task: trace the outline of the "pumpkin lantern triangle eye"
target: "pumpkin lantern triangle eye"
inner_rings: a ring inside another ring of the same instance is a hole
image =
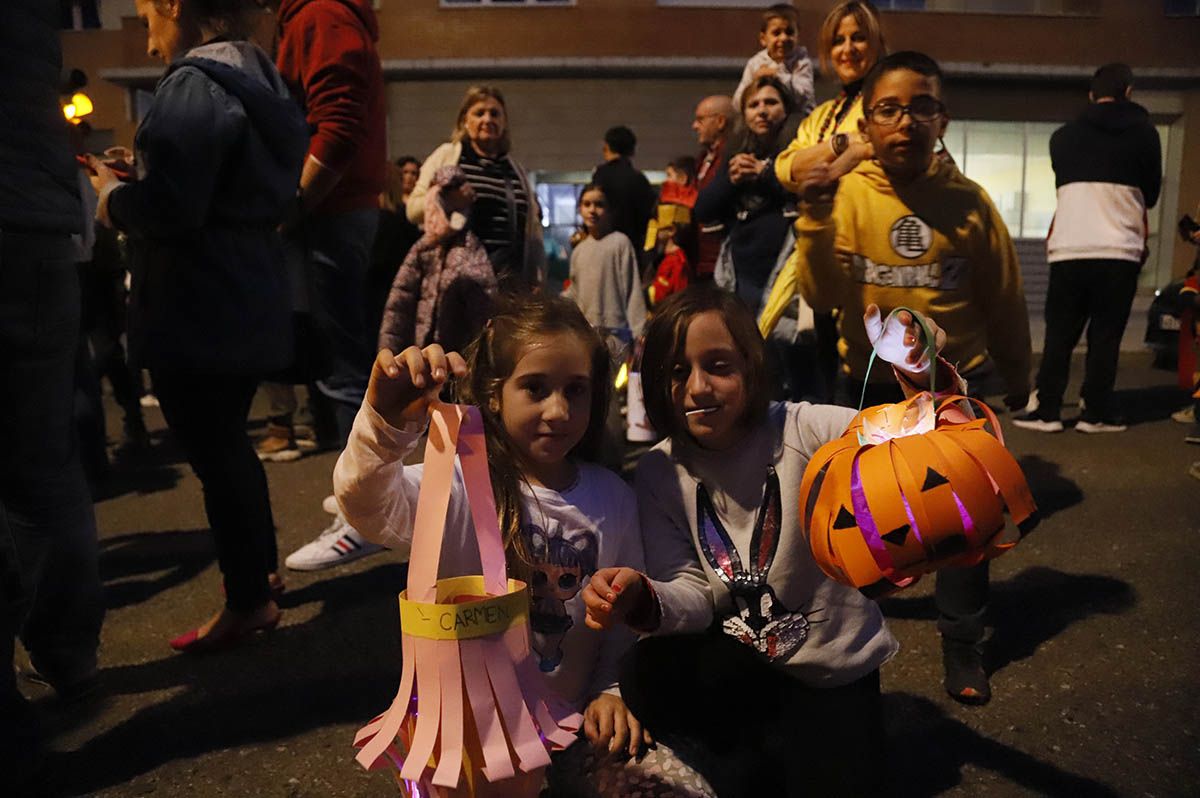
[[[1023,536],[1033,525],[1037,510],[1021,468],[1003,443],[998,420],[986,405],[976,403],[983,418],[971,418],[955,403],[969,401],[960,396],[935,397],[925,392],[898,404],[869,408],[860,412],[840,438],[823,445],[811,459],[801,483],[799,505],[805,519],[805,532],[816,564],[832,579],[870,593],[873,598],[912,584],[922,575],[948,567],[969,567],[1007,551],[1021,538],[1006,534],[1006,516]]]

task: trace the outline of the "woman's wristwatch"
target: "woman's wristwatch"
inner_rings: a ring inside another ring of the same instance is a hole
[[[847,133],[836,133],[829,139],[831,149],[835,156],[840,156],[847,150],[850,144],[850,139]]]

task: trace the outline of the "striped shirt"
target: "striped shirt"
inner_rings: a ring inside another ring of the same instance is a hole
[[[521,275],[524,259],[525,230],[530,203],[517,172],[506,156],[494,159],[479,155],[468,142],[464,142],[459,164],[477,195],[471,212],[470,227],[483,244],[502,289],[515,277]]]

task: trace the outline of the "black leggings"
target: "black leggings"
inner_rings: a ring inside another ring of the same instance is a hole
[[[151,374],[155,391],[168,424],[203,487],[205,507],[224,581],[227,609],[245,613],[266,604],[269,599],[268,573],[277,569],[277,549],[266,475],[244,427],[257,385],[257,379],[241,375],[197,374],[185,371],[154,369]]]
[[[620,687],[625,702],[657,739],[684,738],[698,744],[712,755],[692,764],[708,779],[720,797],[739,796],[865,796],[881,792],[879,776],[885,757],[883,717],[878,669],[843,687],[812,688],[764,661],[748,647],[717,631],[699,634],[647,638],[637,643],[623,662]]]

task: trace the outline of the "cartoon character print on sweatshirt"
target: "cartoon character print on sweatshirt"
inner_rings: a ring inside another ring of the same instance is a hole
[[[730,537],[718,518],[707,490],[701,483],[697,489],[697,515],[701,548],[707,561],[732,596],[736,613],[722,620],[722,630],[771,661],[787,661],[807,639],[810,626],[816,622],[802,612],[790,610],[779,601],[767,580],[778,547],[781,527],[781,498],[779,480],[774,468],[769,468],[762,504],[757,515],[752,537],[750,567],[747,572]]]
[[[556,520],[549,520],[546,530],[533,523],[523,527],[532,568],[532,601],[530,611],[532,647],[538,656],[540,671],[550,673],[559,666],[563,659],[562,641],[574,623],[565,603],[575,598],[597,566],[598,536],[594,531],[584,530],[568,536]]]

